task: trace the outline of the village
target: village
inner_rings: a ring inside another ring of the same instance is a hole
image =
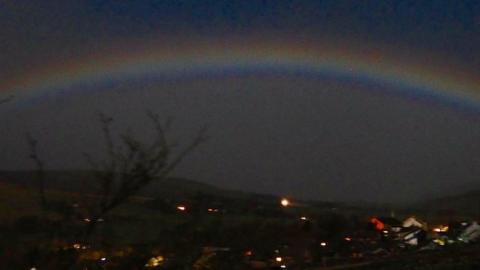
[[[372,209],[346,204],[299,200],[289,197],[240,193],[210,193],[193,189],[180,195],[175,189],[158,197],[137,197],[117,211],[108,216],[96,218],[98,229],[88,242],[78,232],[80,228],[94,221],[95,217],[88,216],[80,197],[56,192],[57,203],[62,211],[53,208],[47,219],[30,215],[21,215],[13,221],[3,223],[4,231],[1,255],[9,265],[16,265],[23,269],[47,269],[75,263],[75,269],[295,269],[368,269],[374,265],[376,269],[404,269],[406,262],[417,261],[415,269],[421,269],[421,262],[446,264],[444,253],[449,253],[448,262],[458,269],[458,265],[476,265],[475,257],[479,249],[477,242],[480,238],[480,226],[476,220],[446,215],[438,216],[432,220],[426,220],[408,210]],[[27,190],[15,186],[17,194]],[[382,264],[392,264],[398,266],[382,268]],[[18,252],[15,256],[11,256],[16,247]],[[2,189],[13,187],[3,184]],[[459,252],[458,258],[451,255]]]
[[[453,247],[458,248],[475,245],[480,238],[480,225],[474,220],[461,220],[430,224],[415,216],[409,216],[403,219],[398,218],[392,213],[388,216],[371,216],[364,222],[357,220],[353,222],[347,218],[336,214],[340,209],[332,208],[325,212],[321,216],[313,217],[306,215],[297,215],[312,206],[302,203],[296,203],[286,198],[279,198],[279,204],[280,212],[271,215],[281,219],[297,219],[297,225],[290,220],[284,223],[285,226],[278,235],[278,246],[272,249],[270,254],[265,254],[264,247],[252,247],[242,251],[241,259],[245,269],[354,269],[379,261],[391,258],[400,257],[405,254],[424,253],[446,249]],[[204,246],[200,255],[193,265],[193,269],[209,269],[205,267],[216,260],[228,259],[229,253],[239,252],[236,246]],[[207,208],[205,212],[211,214],[226,213],[228,209]],[[188,212],[186,204],[181,204],[176,206],[178,212]],[[163,257],[161,262],[149,266],[168,264],[168,258]],[[265,206],[261,206],[262,210],[265,211]],[[265,212],[260,214],[266,217]]]

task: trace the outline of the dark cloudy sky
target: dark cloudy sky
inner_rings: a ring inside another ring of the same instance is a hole
[[[127,81],[41,100],[21,107],[15,99],[0,108],[0,169],[30,168],[24,134],[29,131],[40,140],[42,153],[49,168],[84,168],[82,152],[101,153],[100,131],[94,115],[101,110],[115,117],[118,130],[129,127],[140,136],[149,137],[149,128],[144,113],[147,108],[175,119],[172,137],[185,141],[203,125],[209,125],[211,140],[184,162],[176,174],[224,187],[326,200],[405,201],[474,185],[480,174],[480,114],[473,112],[465,112],[440,103],[418,102],[408,98],[388,94],[387,86],[367,82],[324,77],[272,74],[238,74],[190,79]],[[40,70],[45,63],[74,61],[83,55],[107,51],[109,47],[124,43],[139,43],[172,37],[195,41],[192,36],[218,40],[254,35],[276,36],[281,40],[293,40],[299,37],[327,40],[355,40],[359,44],[379,44],[421,56],[431,52],[459,65],[480,77],[480,5],[478,1],[49,1],[26,1],[0,1],[0,81],[7,81],[12,77],[20,78],[25,71]]]

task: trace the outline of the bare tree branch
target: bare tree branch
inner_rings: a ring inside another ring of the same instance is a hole
[[[10,96],[9,96],[5,98],[0,99],[0,104],[2,104],[10,101],[15,97],[12,95]]]
[[[90,156],[86,155],[88,161],[96,172],[96,177],[99,181],[100,185],[97,204],[91,214],[89,226],[87,227],[85,235],[87,239],[94,231],[98,220],[120,205],[126,202],[143,188],[153,182],[164,180],[186,156],[190,153],[198,146],[206,140],[206,128],[201,129],[195,138],[182,150],[176,156],[172,157],[172,151],[175,145],[168,143],[166,132],[169,128],[171,124],[171,119],[168,119],[165,124],[162,124],[158,115],[147,111],[147,115],[153,124],[155,132],[155,136],[150,144],[146,144],[129,133],[124,133],[119,136],[119,140],[115,140],[111,132],[111,126],[113,119],[100,113],[100,120],[106,142],[107,160],[101,163],[95,162]]]
[[[47,201],[45,193],[45,179],[44,164],[40,157],[39,158],[37,147],[38,143],[39,142],[30,135],[32,134],[27,133],[26,135],[28,144],[30,149],[30,153],[29,158],[33,160],[36,166],[36,174],[38,183],[38,187],[40,199],[41,206],[43,210],[45,210],[47,206]]]

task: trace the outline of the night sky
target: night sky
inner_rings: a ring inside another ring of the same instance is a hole
[[[322,200],[389,202],[404,202],[468,189],[480,186],[480,1],[112,1],[0,1],[0,98],[14,97],[10,102],[0,105],[0,169],[30,169],[32,165],[28,158],[25,134],[29,132],[39,139],[41,153],[49,169],[87,168],[82,152],[98,155],[103,152],[100,127],[95,114],[103,112],[115,118],[115,128],[120,131],[130,127],[133,133],[147,139],[151,130],[144,112],[148,109],[175,119],[170,137],[186,143],[205,124],[211,139],[188,158],[176,171],[177,175],[223,187]]]

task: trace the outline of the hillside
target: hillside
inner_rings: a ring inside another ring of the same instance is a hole
[[[449,218],[468,218],[480,215],[480,189],[468,192],[416,202],[408,206],[380,204],[327,202],[319,201],[296,201],[301,205],[309,205],[319,209],[332,209],[348,214],[358,214],[362,216],[390,214],[392,210],[401,216],[417,215],[433,220]],[[236,199],[242,201],[246,199],[267,204],[275,204],[278,200],[278,196],[263,194],[255,194],[232,190],[223,189],[215,186],[184,178],[172,177],[167,179],[156,181],[140,191],[138,195],[142,197],[166,199],[172,201],[177,201],[191,198],[199,193],[210,197]],[[86,193],[93,193],[98,186],[93,171],[78,170],[74,171],[46,171],[46,189],[50,192],[66,192],[71,194]],[[37,187],[35,171],[0,171],[0,183],[5,187],[26,190],[30,190],[29,194],[33,194],[31,189]]]
[[[453,218],[457,218],[480,217],[480,190],[472,190],[472,191],[461,193],[460,194],[447,196],[435,199],[427,200],[415,204],[412,207],[415,211],[427,213],[432,216],[446,217]]]
[[[155,181],[140,191],[138,195],[142,196],[155,198],[160,197],[173,199],[179,197],[186,197],[200,193],[210,195],[234,198],[243,198],[254,195],[238,191],[224,189],[211,185],[188,179],[176,177],[171,177],[166,179]],[[69,171],[47,171],[45,174],[46,181],[45,186],[47,190],[53,190],[76,193],[81,192],[93,193],[98,186],[93,172],[84,170]],[[0,183],[5,183],[26,188],[37,187],[37,178],[34,171],[0,171]],[[273,198],[273,196],[267,195],[257,195],[263,197]]]

